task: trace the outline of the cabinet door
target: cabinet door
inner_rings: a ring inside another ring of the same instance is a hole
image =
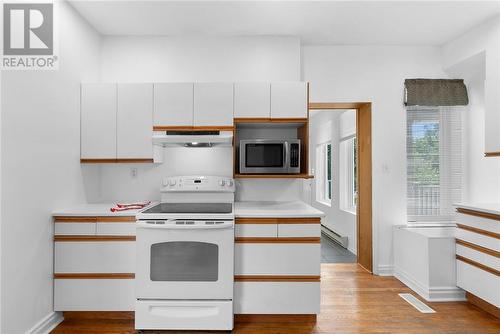
[[[81,89],[81,159],[116,159],[116,118],[117,114],[116,99],[116,84],[102,83],[104,84],[82,84]]]
[[[234,118],[270,118],[271,116],[270,110],[271,104],[270,87],[270,83],[234,83]]]
[[[233,83],[198,83],[194,85],[194,126],[233,126]]]
[[[158,84],[154,84],[154,126],[193,126],[193,90],[194,88],[192,83],[162,83]]]
[[[271,83],[271,118],[307,118],[308,113],[307,88],[307,83],[303,82],[285,82],[281,83]]]
[[[152,129],[153,95],[153,88],[152,84],[118,84],[118,101],[117,124],[117,159],[124,158],[152,158]]]

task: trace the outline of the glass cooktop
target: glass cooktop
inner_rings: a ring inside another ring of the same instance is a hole
[[[203,214],[207,213],[212,214],[227,214],[232,213],[232,203],[161,203],[146,210],[141,213],[148,214],[175,213],[192,213]]]

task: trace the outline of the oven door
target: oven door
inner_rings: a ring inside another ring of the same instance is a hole
[[[178,226],[170,224],[160,225],[149,224],[140,220],[137,224],[136,242],[137,246],[136,285],[136,299],[194,299],[198,300],[211,299],[232,299],[233,294],[234,228],[233,221],[227,221],[222,224],[201,226]]]
[[[242,140],[240,143],[240,173],[288,173],[288,146],[286,142],[281,140]]]

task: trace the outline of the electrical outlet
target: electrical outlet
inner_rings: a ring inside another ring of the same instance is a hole
[[[131,174],[132,178],[136,178],[138,175],[138,169],[134,167],[135,168],[131,168]]]

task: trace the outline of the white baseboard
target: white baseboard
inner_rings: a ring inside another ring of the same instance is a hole
[[[394,270],[393,265],[378,265],[376,274],[379,276],[394,276]]]
[[[422,284],[416,280],[403,270],[399,268],[395,267],[394,270],[394,276],[404,284],[422,297],[427,301],[432,302],[466,301],[465,291],[457,287],[428,287]]]
[[[40,321],[34,326],[29,330],[26,332],[29,334],[48,334],[58,325],[64,320],[62,313],[63,312],[52,312]]]

